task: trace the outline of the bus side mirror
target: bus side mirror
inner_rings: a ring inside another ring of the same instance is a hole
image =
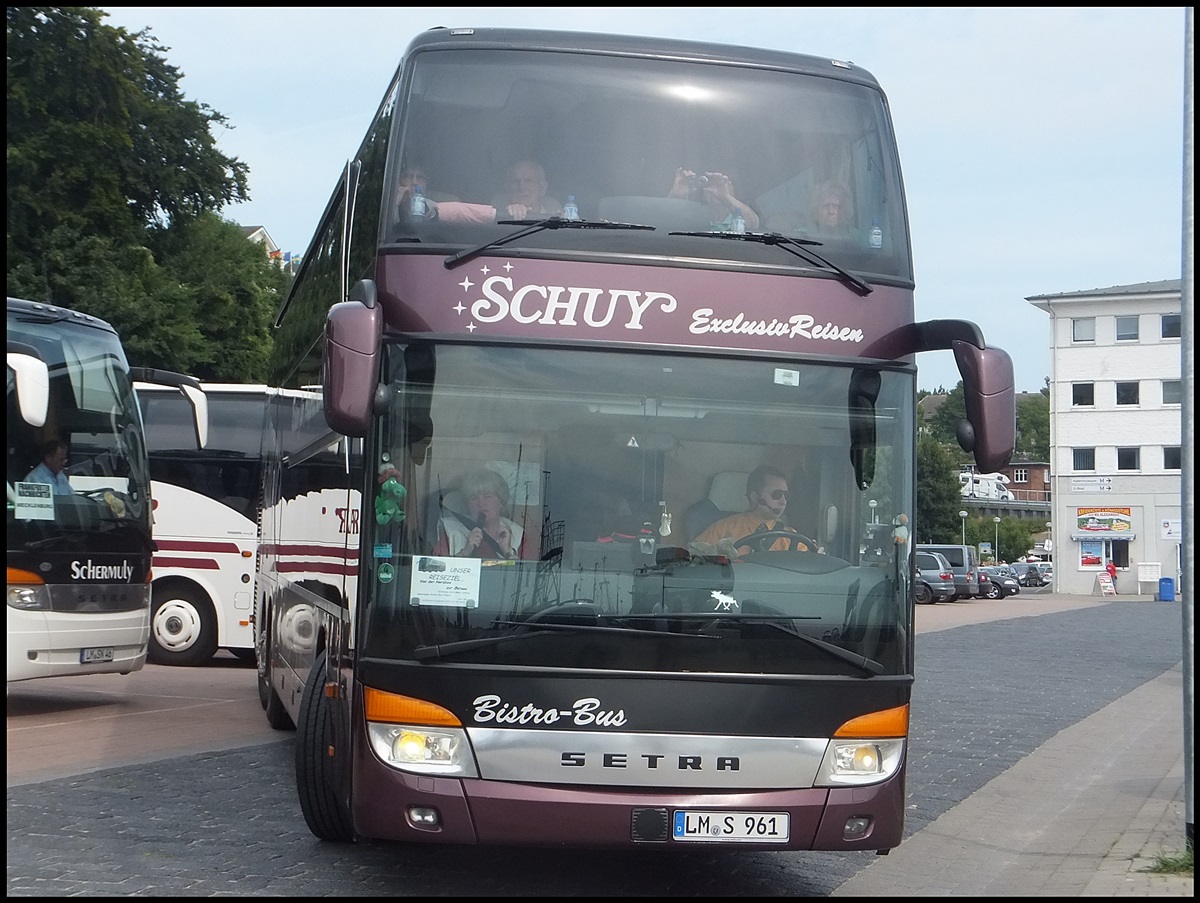
[[[326,321],[323,372],[323,401],[325,417],[331,428],[347,436],[362,438],[366,436],[371,421],[381,353],[383,322],[383,309],[372,298],[335,303],[331,308]]]
[[[49,399],[49,377],[47,364],[30,349],[30,353],[12,347],[16,343],[10,342],[7,354],[7,365],[14,373],[19,408],[22,419],[31,427],[40,428],[45,424],[48,413]]]
[[[995,472],[1009,463],[1015,447],[1015,394],[1013,366],[1010,356],[1001,349],[989,347],[980,348],[966,341],[953,341],[952,346],[964,386],[966,418],[958,431],[959,444],[965,451],[973,452],[979,470],[988,473]]]

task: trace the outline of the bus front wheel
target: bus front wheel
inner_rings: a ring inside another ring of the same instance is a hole
[[[298,715],[295,748],[296,782],[303,815],[312,833],[324,841],[349,842],[355,839],[345,790],[349,785],[343,770],[349,767],[350,750],[347,726],[340,723],[334,700],[325,694],[327,654],[323,653],[317,659],[306,682]]]
[[[167,584],[153,587],[151,625],[148,658],[156,664],[183,666],[200,665],[210,660],[217,650],[217,623],[212,604],[204,594],[188,586]]]

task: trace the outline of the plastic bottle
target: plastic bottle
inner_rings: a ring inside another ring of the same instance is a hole
[[[580,220],[579,209],[574,195],[569,195],[563,209],[563,214],[562,216],[564,220]]]
[[[423,186],[419,185],[413,185],[410,201],[410,213],[412,217],[424,217],[426,214],[426,201],[423,192]]]
[[[878,218],[875,218],[869,236],[869,244],[872,249],[882,249],[883,237],[881,226]]]
[[[746,222],[744,217],[740,208],[735,208],[731,222],[730,231],[737,234],[745,234],[746,230]]]

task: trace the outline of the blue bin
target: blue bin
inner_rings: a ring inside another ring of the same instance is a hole
[[[1175,589],[1174,580],[1168,577],[1164,577],[1159,579],[1159,586],[1158,597],[1159,601],[1170,602],[1175,602]]]

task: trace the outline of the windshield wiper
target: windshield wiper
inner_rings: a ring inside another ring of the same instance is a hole
[[[777,620],[764,620],[763,622],[778,630],[803,641],[839,659],[856,667],[871,676],[882,674],[885,670],[882,664],[870,658],[851,652],[840,646],[800,632]]]
[[[811,249],[811,246],[819,246],[824,243],[815,240],[794,238],[777,233],[748,232],[742,233],[698,231],[671,231],[668,235],[676,235],[715,238],[729,240],[742,240],[777,246],[802,259],[834,271],[849,288],[859,295],[864,297],[872,292],[873,288],[867,283]]]
[[[492,240],[476,247],[457,252],[444,259],[444,267],[451,269],[492,249],[546,229],[585,229],[654,231],[656,227],[649,225],[603,221],[575,220],[565,220],[558,216],[554,216],[540,220],[499,220],[498,225],[522,225],[526,227],[501,238]]]
[[[414,649],[413,658],[418,661],[436,660],[452,654],[484,648],[513,640],[545,636],[557,631],[576,633],[591,632],[611,634],[631,634],[643,637],[655,637],[664,636],[719,640],[721,636],[713,634],[692,634],[664,633],[636,628],[598,625],[572,624],[550,622],[530,624],[526,621],[498,620],[492,623],[500,625],[536,627],[532,630],[442,644],[418,646]]]
[[[850,651],[840,646],[798,631],[784,623],[785,620],[817,620],[815,616],[810,617],[802,616],[791,618],[775,614],[762,615],[728,614],[709,612],[686,612],[682,613],[669,613],[626,615],[627,619],[713,619],[722,622],[746,622],[763,623],[804,642],[858,668],[864,672],[873,676],[884,672],[884,665],[874,660]]]

